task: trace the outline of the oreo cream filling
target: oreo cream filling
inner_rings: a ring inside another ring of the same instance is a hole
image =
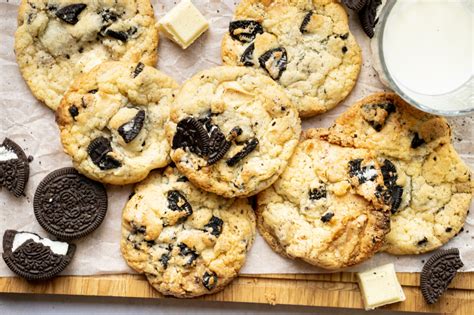
[[[53,253],[59,255],[66,255],[69,247],[69,244],[65,242],[55,241],[50,240],[46,238],[42,238],[35,234],[31,233],[24,232],[20,232],[15,235],[12,248],[12,253],[14,251],[28,240],[32,240],[36,243],[40,243],[50,248]]]
[[[12,151],[5,147],[1,146],[0,147],[0,161],[5,161],[14,159],[18,159],[18,157],[15,152]]]

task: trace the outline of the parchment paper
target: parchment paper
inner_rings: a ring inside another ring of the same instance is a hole
[[[62,150],[53,112],[35,100],[19,73],[13,50],[17,11],[19,0],[0,0],[0,142],[7,136],[22,146],[28,155],[32,155],[34,159],[30,166],[30,175],[25,198],[17,199],[5,190],[0,192],[0,230],[1,236],[6,229],[13,229],[38,232],[41,236],[46,234],[35,220],[32,203],[34,192],[40,181],[50,172],[60,167],[71,166],[71,160]],[[229,0],[193,1],[210,22],[210,29],[198,41],[185,51],[162,36],[160,40],[158,68],[181,82],[200,70],[221,64],[220,53],[221,38],[228,26],[236,2]],[[107,215],[101,227],[91,235],[75,242],[78,248],[73,262],[62,274],[86,275],[120,273],[133,273],[121,257],[119,247],[121,219],[121,212],[132,187],[107,186],[109,206]],[[384,89],[371,66],[371,55],[369,49],[369,41],[354,18],[355,14],[348,12],[351,16],[351,28],[363,50],[364,63],[357,85],[345,102],[330,112],[303,122],[303,127],[327,127],[349,105],[368,94]],[[312,273],[324,271],[303,263],[290,260],[273,253],[261,237],[257,236],[242,273]],[[454,126],[456,146],[465,161],[472,167],[474,163],[473,117],[451,120]],[[370,266],[390,262],[395,262],[397,271],[414,272],[421,270],[422,262],[428,255],[397,257],[379,253],[374,258],[350,270],[362,270]],[[446,246],[460,248],[466,266],[465,271],[474,269],[473,227],[474,221],[474,211],[471,211],[463,231]],[[158,20],[177,2],[169,0],[153,1],[155,12]],[[13,275],[2,260],[0,260],[0,276],[9,276]]]

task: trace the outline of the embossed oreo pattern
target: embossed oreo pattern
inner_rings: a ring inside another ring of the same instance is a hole
[[[10,191],[17,197],[23,196],[24,192],[29,176],[29,170],[28,159],[20,146],[13,141],[6,137],[1,145],[1,146],[15,153],[18,158],[2,161],[0,161],[0,188],[3,187]]]
[[[50,233],[61,239],[76,239],[84,236],[92,232],[102,223],[107,211],[107,195],[103,185],[93,181],[80,174],[73,168],[63,168],[50,173],[39,185],[34,198],[34,210],[36,218],[42,227]]]

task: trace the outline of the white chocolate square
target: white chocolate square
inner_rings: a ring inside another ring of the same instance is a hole
[[[160,20],[158,24],[159,29],[163,32],[165,36],[176,43],[184,49],[188,47],[201,35],[208,29],[209,23],[199,11],[192,3],[190,0],[182,0]]]
[[[357,273],[360,290],[363,297],[365,308],[367,311],[385,305],[403,301],[406,299],[402,288],[397,278],[394,266],[393,264],[386,264],[366,271]]]

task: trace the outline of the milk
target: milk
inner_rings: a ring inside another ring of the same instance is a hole
[[[393,7],[388,16],[383,30],[382,47],[386,69],[399,88],[405,95],[424,106],[442,110],[460,110],[473,108],[474,70],[473,60],[474,46],[474,0],[398,0]],[[459,101],[450,101],[457,98]],[[460,102],[460,97],[465,100]]]

